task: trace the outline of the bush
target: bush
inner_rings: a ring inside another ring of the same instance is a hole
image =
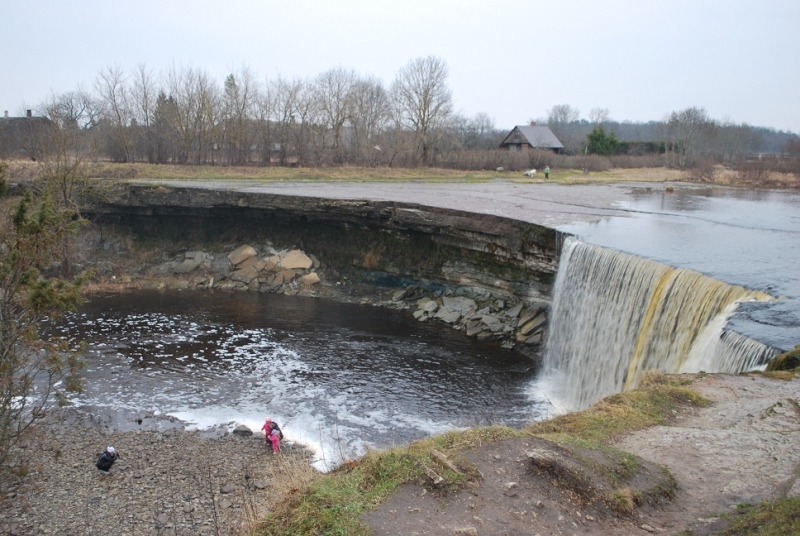
[[[440,154],[437,164],[444,168],[473,171],[488,170],[493,170],[501,167],[508,171],[524,171],[530,169],[542,169],[548,165],[552,165],[553,157],[557,156],[553,152],[541,150],[521,151],[510,151],[498,149],[499,150],[464,150],[450,151]]]
[[[715,157],[709,156],[698,157],[698,158],[692,162],[689,168],[690,175],[693,179],[700,180],[709,180],[713,178],[714,171],[716,163]]]
[[[628,154],[626,155],[616,155],[609,157],[611,164],[613,168],[623,168],[627,169],[638,168],[652,168],[663,167],[665,163],[663,155],[655,154],[650,154],[638,155]]]
[[[766,368],[767,371],[778,371],[785,370],[783,371],[793,370],[800,367],[800,345],[797,345],[794,350],[786,352],[777,356],[770,360]]]

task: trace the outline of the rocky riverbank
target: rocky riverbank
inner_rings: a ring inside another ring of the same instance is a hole
[[[510,522],[523,534],[685,534],[715,534],[740,514],[739,505],[798,495],[798,380],[776,380],[757,374],[738,375],[697,375],[693,387],[713,403],[708,407],[680,410],[669,423],[617,437],[614,446],[666,467],[676,478],[678,492],[667,505],[643,505],[629,517],[585,507],[578,508],[570,495],[545,481],[528,488],[532,473],[522,462],[526,446],[510,440],[483,445],[468,455],[484,474],[481,483],[443,498],[411,484],[370,513],[365,520],[380,534],[492,534],[508,530]],[[141,430],[118,432],[86,420],[88,416],[73,410],[51,414],[36,439],[21,449],[27,466],[15,466],[19,481],[0,498],[0,535],[88,534],[191,535],[245,535],[271,507],[278,496],[301,488],[313,475],[304,451],[286,443],[280,456],[269,454],[260,435],[245,437],[226,435],[211,437],[174,428],[152,416],[144,416]],[[93,464],[102,449],[111,443],[123,454],[108,476],[98,473]]]
[[[18,478],[0,500],[0,535],[154,534],[191,535],[200,534],[229,535],[246,534],[256,520],[264,516],[278,497],[312,477],[313,473],[307,451],[285,442],[279,455],[274,455],[266,447],[263,435],[242,436],[233,434],[213,436],[172,427],[161,430],[154,422],[143,422],[142,429],[124,432],[92,424],[90,415],[75,409],[54,413],[38,425],[34,435],[20,447],[20,460],[13,468]],[[122,454],[108,476],[93,467],[97,458],[107,445],[112,445]]]
[[[513,348],[537,360],[538,350],[546,335],[548,302],[544,300],[521,300],[511,295],[501,295],[484,288],[473,286],[456,286],[420,281],[396,280],[397,286],[380,286],[354,282],[322,263],[314,254],[298,249],[277,249],[270,243],[231,244],[220,246],[219,250],[163,247],[156,254],[145,256],[133,250],[126,240],[101,238],[101,234],[96,233],[86,247],[93,249],[91,265],[99,275],[94,288],[182,289],[280,293],[290,296],[310,296],[409,311],[419,322],[440,322],[463,332],[465,336],[494,341],[506,348]]]

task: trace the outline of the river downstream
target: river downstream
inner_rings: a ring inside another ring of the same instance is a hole
[[[242,423],[257,432],[267,415],[281,424],[287,439],[306,446],[317,455],[317,467],[324,468],[363,452],[367,446],[378,448],[401,444],[451,429],[492,424],[520,426],[552,411],[546,402],[528,394],[536,371],[528,358],[493,345],[466,338],[462,333],[440,325],[422,324],[400,312],[310,298],[254,293],[141,291],[127,294],[94,296],[56,330],[70,341],[88,342],[85,392],[73,400],[115,429],[137,429],[141,418],[154,415],[158,426],[176,426],[221,431]]]

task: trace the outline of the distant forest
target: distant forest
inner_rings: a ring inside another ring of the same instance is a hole
[[[99,72],[91,90],[82,88],[51,96],[31,110],[30,117],[0,118],[0,158],[40,159],[61,154],[92,161],[239,166],[432,166],[475,169],[544,167],[555,159],[579,155],[601,167],[671,166],[682,167],[713,163],[733,165],[761,153],[797,158],[800,139],[793,133],[711,119],[702,107],[675,111],[661,120],[639,123],[614,121],[607,109],[592,109],[586,118],[568,104],[555,105],[536,123],[549,126],[565,147],[562,156],[539,150],[515,155],[498,147],[514,125],[499,129],[487,112],[468,117],[454,112],[447,65],[439,58],[431,56],[411,60],[388,85],[379,79],[337,67],[310,79],[276,77],[262,82],[246,67],[219,82],[200,69],[182,66],[159,74],[142,65],[131,71],[111,66]]]

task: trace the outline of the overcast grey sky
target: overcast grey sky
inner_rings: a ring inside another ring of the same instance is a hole
[[[468,116],[485,111],[502,130],[544,116],[554,104],[571,104],[585,119],[592,108],[607,107],[613,120],[657,121],[673,110],[701,105],[712,118],[800,132],[800,0],[405,0],[390,2],[375,0],[84,0],[3,0],[0,4],[0,108],[14,115],[39,103],[50,94],[91,87],[102,68],[117,65],[130,72],[142,63],[162,74],[172,66],[202,68],[221,84],[227,74],[246,66],[263,81],[276,76],[310,78],[336,66],[355,70],[359,75],[375,75],[389,85],[399,69],[414,57],[434,55],[446,60],[456,110]]]

